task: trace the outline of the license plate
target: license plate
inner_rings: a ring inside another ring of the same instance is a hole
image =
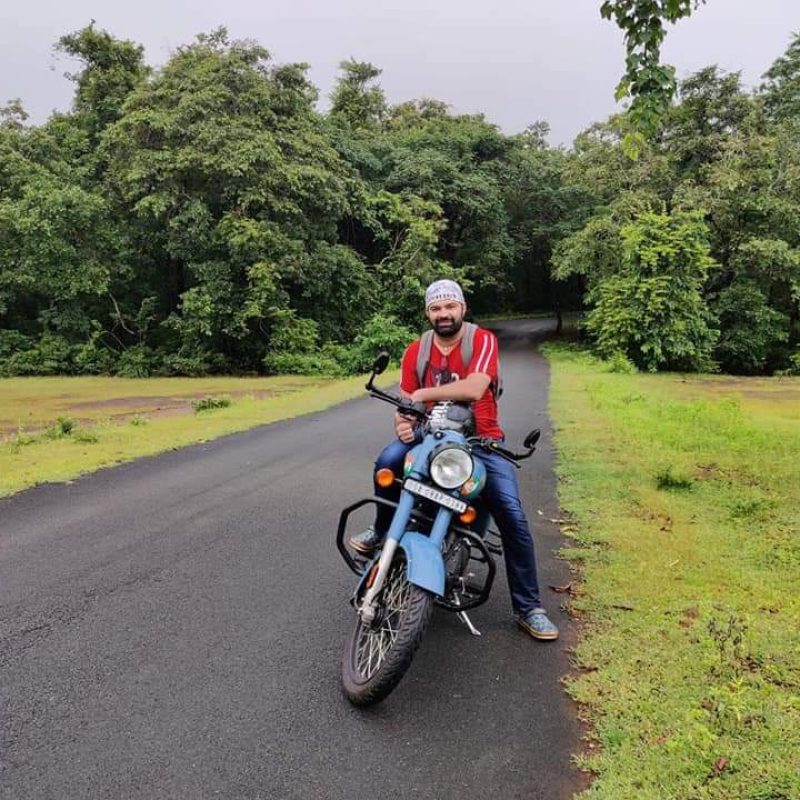
[[[453,497],[435,488],[409,478],[404,482],[404,489],[416,495],[426,498],[460,514],[467,510],[467,503],[459,499]]]

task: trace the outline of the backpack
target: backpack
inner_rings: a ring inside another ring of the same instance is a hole
[[[433,330],[428,330],[421,336],[417,360],[416,369],[419,385],[423,386],[425,374],[429,364],[434,334]],[[460,343],[461,359],[466,368],[472,360],[475,333],[478,328],[474,323],[463,322],[464,332]],[[503,387],[499,361],[498,359],[498,374],[496,379],[489,385],[496,401],[503,394]]]

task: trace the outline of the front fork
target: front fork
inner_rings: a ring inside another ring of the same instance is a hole
[[[364,624],[371,625],[375,620],[377,613],[376,600],[384,584],[399,544],[406,531],[414,507],[415,497],[410,492],[403,490],[380,556],[377,563],[375,574],[367,577],[367,588],[362,602],[358,609],[359,616]],[[453,512],[441,507],[438,512],[433,524],[429,538],[440,554],[442,546],[451,522]]]

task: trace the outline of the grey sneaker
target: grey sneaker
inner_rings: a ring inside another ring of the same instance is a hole
[[[559,634],[558,628],[550,621],[544,608],[536,607],[522,614],[517,615],[516,620],[519,626],[534,638],[541,640],[554,640],[558,638]]]
[[[373,528],[370,527],[361,533],[351,536],[348,543],[354,550],[363,555],[371,555],[383,540],[383,536],[375,532]]]

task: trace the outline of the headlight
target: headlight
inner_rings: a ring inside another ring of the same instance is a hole
[[[464,484],[473,473],[473,463],[472,458],[468,452],[460,448],[454,447],[446,447],[434,455],[430,463],[430,474],[435,483],[445,489],[455,489]]]

